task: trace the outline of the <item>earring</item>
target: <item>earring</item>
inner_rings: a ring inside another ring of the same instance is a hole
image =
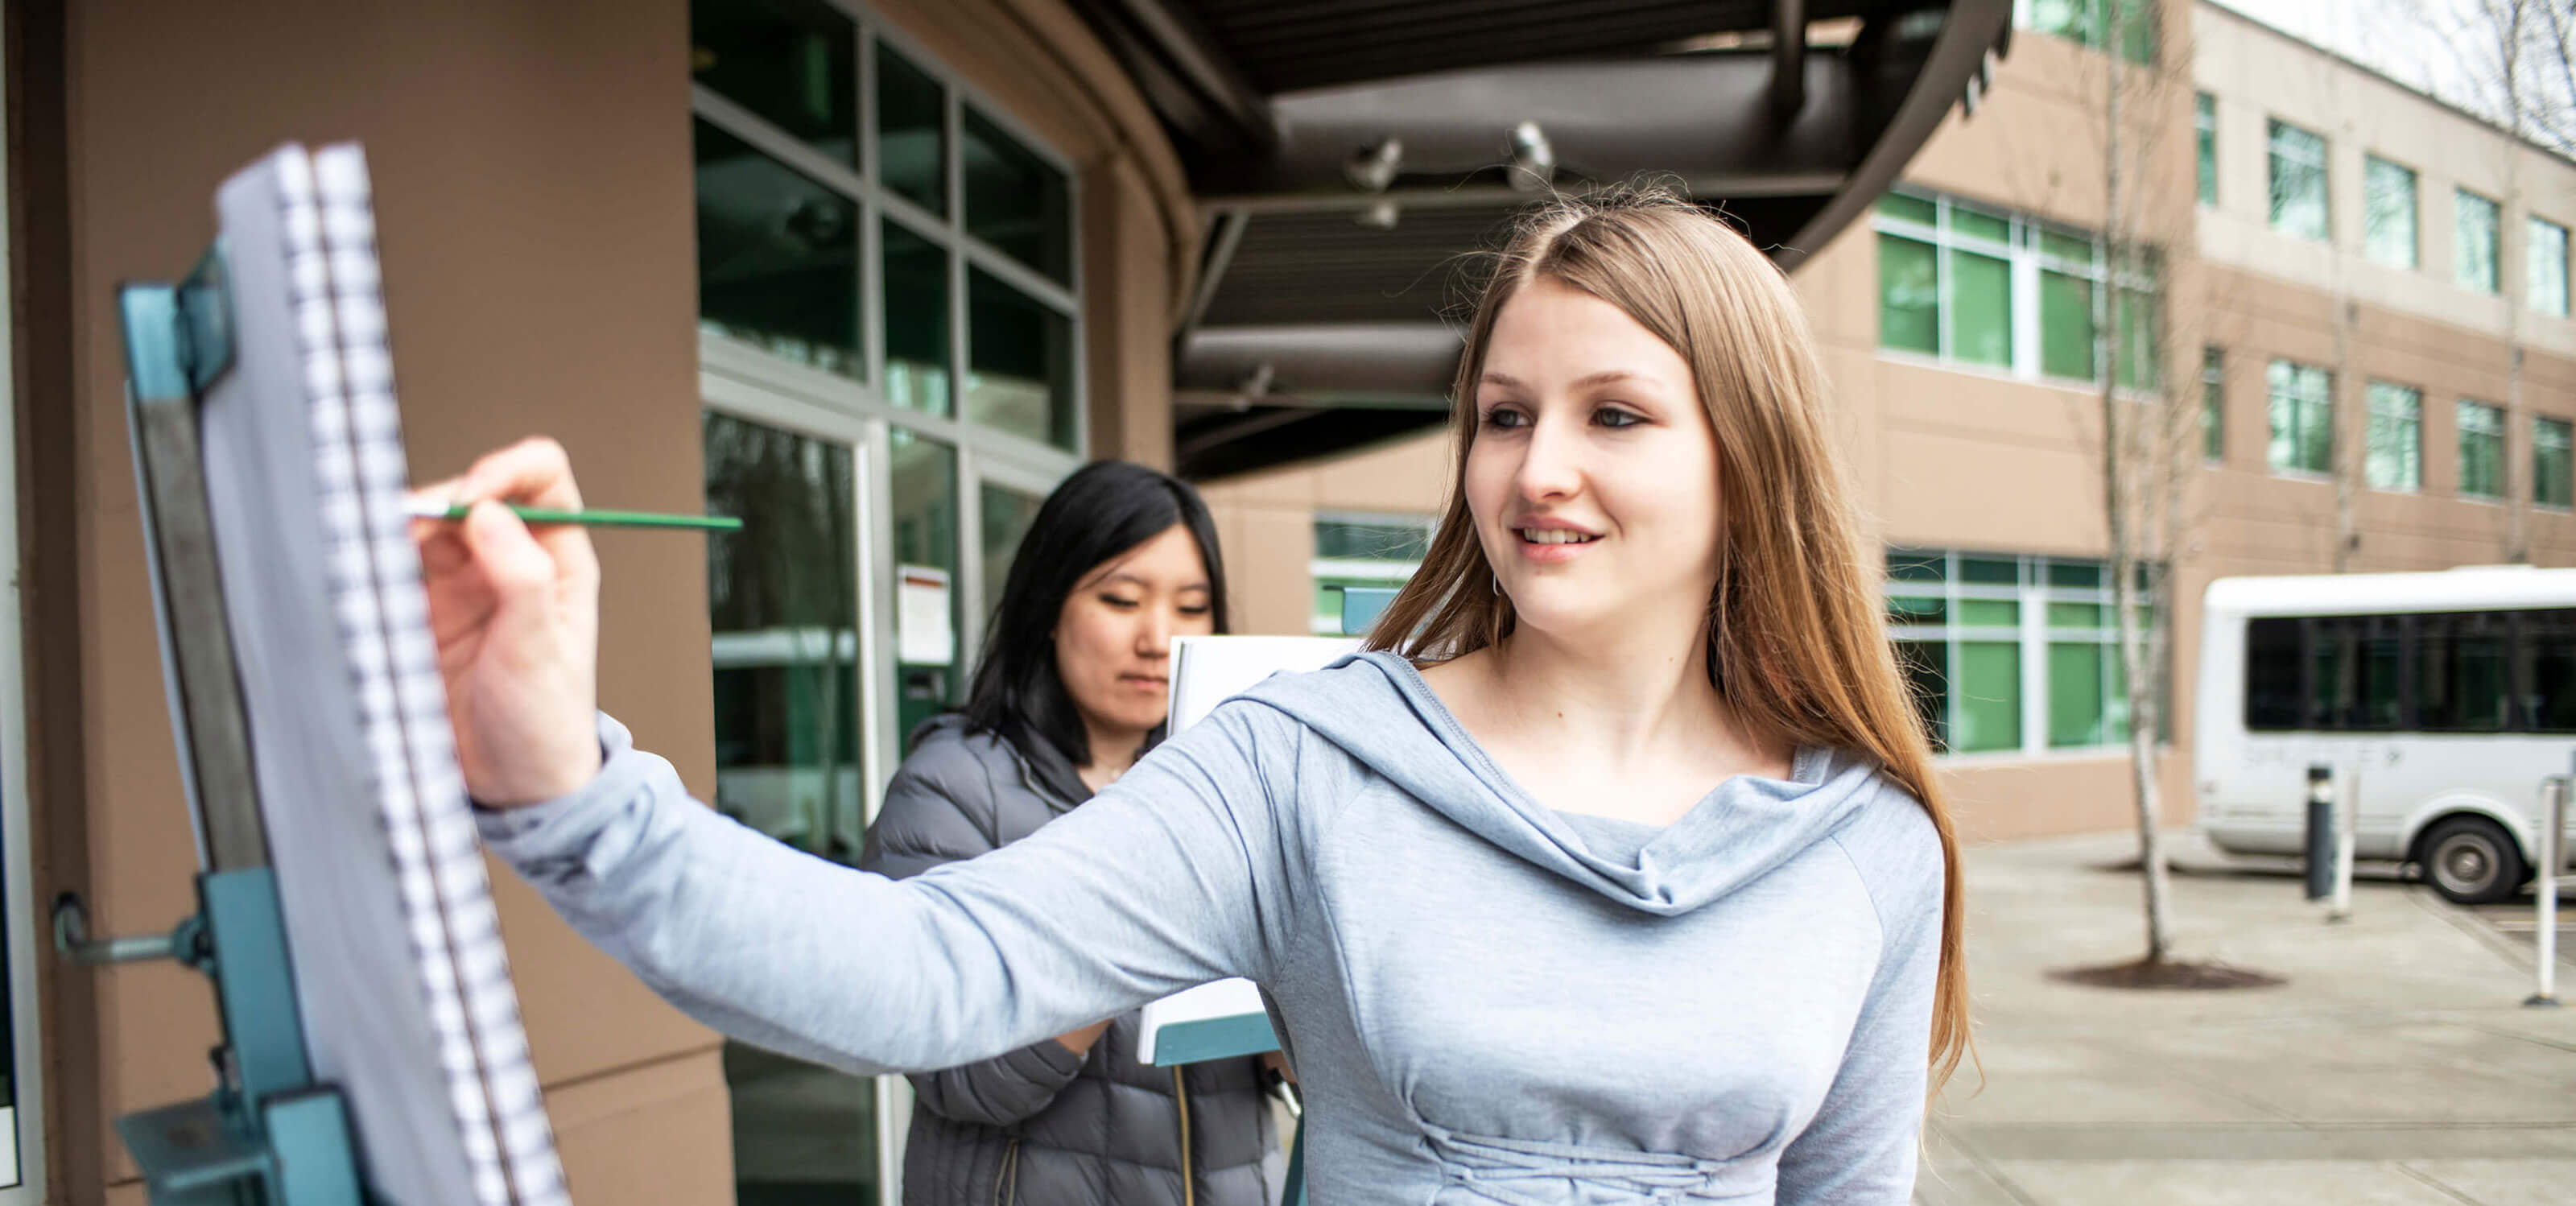
[[[1489,585],[1493,595],[1499,598],[1503,595],[1499,587],[1498,574],[1489,571]]]

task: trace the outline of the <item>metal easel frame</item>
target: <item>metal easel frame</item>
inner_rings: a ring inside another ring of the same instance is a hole
[[[57,949],[74,962],[99,965],[169,957],[206,974],[213,983],[225,1041],[211,1053],[217,1086],[209,1096],[124,1116],[116,1123],[156,1206],[356,1206],[369,1200],[361,1186],[347,1110],[338,1089],[314,1081],[306,1050],[257,786],[216,552],[200,440],[200,408],[207,388],[233,365],[234,333],[224,251],[219,241],[179,285],[125,285],[118,295],[129,373],[128,414],[172,724],[199,855],[198,910],[163,937],[92,939],[77,895],[58,900],[53,917]]]

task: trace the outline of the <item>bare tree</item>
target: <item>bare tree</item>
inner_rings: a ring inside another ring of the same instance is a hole
[[[2107,531],[2118,659],[2122,672],[2145,911],[2145,966],[2163,965],[2171,954],[2170,883],[2164,843],[2159,746],[2173,618],[2172,575],[2192,525],[2187,479],[2200,467],[2198,409],[2172,380],[2177,308],[2163,304],[2170,282],[2154,227],[2153,189],[2177,89],[2189,91],[2187,48],[2153,45],[2165,33],[2156,0],[2100,0],[2103,25],[2102,156],[2105,214],[2102,238],[2108,278],[2093,299],[2098,391],[2102,501]]]
[[[2510,137],[2501,149],[2506,187],[2500,217],[2528,209],[2522,161],[2526,143],[2576,157],[2576,0],[2376,0],[2375,18],[2384,28],[2429,36],[2391,39],[2391,44],[2417,48],[2398,66],[2410,72],[2427,91],[2501,127]],[[2509,456],[2506,468],[2507,560],[2524,563],[2530,560],[2530,455]],[[2529,432],[2523,397],[2524,355],[2520,346],[2522,305],[2507,306],[2507,431]],[[2497,236],[2499,261],[2510,221],[2500,221]],[[2505,287],[2504,268],[2498,263],[2499,288]]]
[[[2562,155],[2576,156],[2576,0],[2374,0],[2371,23],[2391,33],[2389,66],[2437,96]]]

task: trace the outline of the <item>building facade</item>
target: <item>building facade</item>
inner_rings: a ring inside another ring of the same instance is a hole
[[[78,890],[101,932],[161,932],[190,910],[193,862],[146,587],[112,294],[116,281],[177,276],[207,243],[212,186],[279,140],[363,138],[371,158],[414,479],[452,474],[483,450],[540,431],[568,445],[591,500],[646,509],[756,514],[761,537],[741,544],[603,534],[602,698],[704,798],[808,850],[854,851],[867,797],[892,773],[904,722],[954,696],[995,563],[1053,481],[1093,455],[1170,464],[1168,322],[1188,286],[1199,222],[1168,139],[1127,78],[1065,5],[998,1],[706,6],[645,4],[344,6],[309,9],[284,24],[186,4],[10,6],[17,508],[26,710],[11,709],[9,842],[10,946],[30,973],[13,986],[12,1201],[142,1203],[145,1194],[109,1124],[118,1114],[206,1092],[216,1021],[202,977],[165,962],[95,970],[41,957],[43,900]],[[535,1059],[576,1196],[594,1202],[889,1201],[902,1082],[842,1076],[724,1043],[583,943],[505,872],[493,877]]]
[[[711,805],[822,858],[849,859],[914,722],[958,700],[988,606],[1039,498],[1083,460],[1114,456],[1166,467],[1278,464],[1437,412],[1409,383],[1438,375],[1440,329],[1416,315],[1355,375],[1339,349],[1390,328],[1378,276],[1418,277],[1564,162],[1756,185],[1747,212],[1787,235],[1847,225],[1956,101],[2004,27],[2005,0],[1858,0],[1816,29],[1788,22],[1798,7],[1665,1],[1413,9],[1395,0],[1285,0],[1259,7],[1167,0],[738,0],[306,6],[4,0],[9,411],[7,641],[0,644],[0,1017],[0,1206],[144,1202],[116,1117],[206,1092],[217,1027],[203,979],[170,963],[91,968],[54,956],[44,929],[54,899],[76,893],[96,933],[161,933],[193,909],[194,857],[167,708],[125,414],[116,284],[180,275],[208,242],[214,186],[281,140],[365,142],[414,480],[442,477],[509,439],[544,432],[566,443],[596,504],[747,516],[739,538],[603,533],[601,700]],[[901,1078],[852,1078],[727,1042],[661,1002],[502,872],[493,881],[537,1069],[577,1201],[892,1204],[908,1103]],[[1230,515],[1243,595],[1308,594],[1309,517],[1285,529],[1297,559],[1276,570]],[[1705,104],[1641,123],[1627,97],[1668,94],[1683,77]],[[1552,130],[1491,111],[1492,89],[1546,100]],[[1250,347],[1279,388],[1245,398],[1232,359]],[[1423,506],[1400,491],[1351,503],[1407,513]],[[1401,560],[1357,533],[1347,561]],[[1230,262],[1233,293],[1201,284]]]
[[[1793,274],[1833,382],[1844,451],[1888,551],[1890,622],[1947,752],[1941,761],[1964,834],[2003,839],[2133,825],[2125,693],[2112,642],[2093,292],[2115,288],[2121,391],[2154,423],[2154,375],[2174,410],[2182,537],[2169,564],[2174,641],[2163,794],[2173,824],[2191,819],[2189,740],[2199,594],[2226,575],[2435,569],[2482,563],[2576,564],[2568,446],[2576,383],[2566,230],[2576,219],[2576,163],[2217,4],[2171,5],[2121,49],[2125,228],[2149,253],[2124,273],[2106,271],[2109,53],[2098,48],[2102,4],[2020,4],[2017,42],[1972,121],[1954,114],[1865,223],[1847,229]],[[1447,497],[1453,446],[1444,432],[1324,464],[1214,484],[1216,504],[1253,631],[1337,631],[1334,586],[1396,583]]]

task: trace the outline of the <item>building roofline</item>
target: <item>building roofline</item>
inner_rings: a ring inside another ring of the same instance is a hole
[[[2257,30],[2288,42],[2304,51],[2320,56],[2392,87],[2434,107],[2449,112],[2569,167],[2576,168],[2576,156],[2515,133],[2496,121],[2334,49],[2323,46],[2218,0],[2194,0],[2195,6],[2241,22]]]

